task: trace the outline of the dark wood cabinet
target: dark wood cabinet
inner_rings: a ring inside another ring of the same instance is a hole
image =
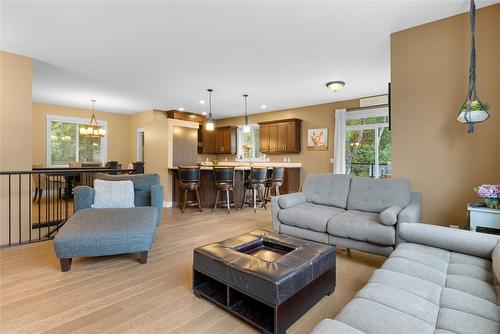
[[[201,154],[236,154],[236,139],[237,136],[236,131],[236,127],[227,126],[229,127],[219,127],[214,129],[214,131],[208,131],[204,129],[200,129],[198,133],[199,137],[198,152]]]
[[[296,153],[300,153],[301,147],[301,119],[287,119],[285,120],[263,122],[259,123],[260,127],[260,152],[267,154],[277,154]]]

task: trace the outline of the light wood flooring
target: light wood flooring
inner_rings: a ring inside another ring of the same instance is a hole
[[[0,250],[0,333],[7,333],[204,333],[259,333],[240,320],[205,300],[196,298],[192,293],[191,281],[192,252],[194,247],[228,238],[260,228],[271,229],[271,211],[259,210],[255,215],[251,209],[227,214],[221,210],[213,214],[206,210],[203,214],[188,208],[183,215],[176,209],[165,209],[162,225],[158,229],[155,242],[147,264],[140,266],[137,254],[107,257],[74,259],[71,272],[61,273],[51,241]],[[337,250],[337,284],[335,293],[324,298],[289,329],[288,333],[308,333],[322,318],[334,316],[368,280],[372,272],[382,264],[385,258],[354,251],[349,255],[343,250]]]

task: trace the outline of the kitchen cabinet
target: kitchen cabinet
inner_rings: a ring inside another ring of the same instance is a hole
[[[199,137],[198,152],[201,154],[236,154],[236,127],[226,126],[228,127],[219,127],[214,129],[214,131],[208,131],[204,129],[200,129],[198,133]]]
[[[259,123],[260,129],[260,152],[267,154],[277,154],[296,153],[300,153],[301,147],[301,119],[286,119],[282,120],[263,122]]]

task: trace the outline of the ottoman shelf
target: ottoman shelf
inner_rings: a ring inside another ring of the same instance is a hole
[[[334,247],[277,234],[263,230],[258,230],[245,235],[214,244],[208,245],[195,249],[193,265],[193,290],[195,295],[211,301],[266,333],[285,333],[287,328],[291,325],[324,296],[333,292],[335,287],[335,251]]]

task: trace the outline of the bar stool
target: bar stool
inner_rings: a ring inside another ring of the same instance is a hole
[[[234,167],[214,167],[213,171],[214,173],[215,184],[217,191],[215,203],[212,212],[214,212],[220,202],[222,205],[227,207],[227,213],[229,213],[232,204],[238,211],[239,208],[235,201],[234,192],[234,181],[235,174]],[[226,193],[226,200],[219,201],[219,196],[221,191]],[[232,194],[233,200],[231,203],[230,196],[230,192]]]
[[[261,203],[264,199],[263,196],[262,189],[265,184],[267,177],[267,167],[251,167],[250,173],[247,182],[245,182],[245,190],[242,207],[242,210],[246,203],[249,207],[251,203],[255,214],[257,207],[257,194]],[[247,201],[247,195],[250,190],[252,194],[252,202]]]
[[[200,182],[200,167],[196,166],[179,166],[178,169],[179,182],[180,194],[181,199],[180,202],[181,207],[181,211],[183,214],[187,203],[190,206],[198,206],[201,213],[202,211],[200,196],[199,192]],[[194,191],[196,195],[196,201],[187,201],[187,197],[188,191]]]
[[[264,194],[264,201],[262,205],[265,209],[267,209],[266,204],[271,201],[271,190],[274,189],[274,195],[279,197],[280,193],[279,189],[282,184],[283,179],[285,170],[284,167],[274,167],[271,174],[271,177],[266,180]]]

